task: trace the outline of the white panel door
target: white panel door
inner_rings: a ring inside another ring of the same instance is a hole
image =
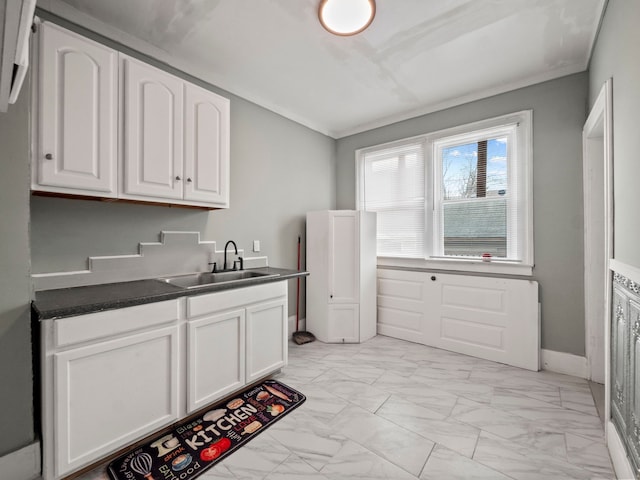
[[[539,367],[540,332],[539,328],[537,283],[533,281],[394,270],[378,270],[378,329],[380,333],[435,347],[537,371]]]
[[[246,382],[250,383],[263,377],[285,366],[287,362],[287,318],[286,313],[287,303],[286,296],[279,299],[254,305],[246,309]]]
[[[35,161],[36,171],[33,188],[56,191],[110,197],[117,196],[117,53],[113,50],[54,25],[44,22],[40,29],[39,94],[39,139]]]
[[[191,84],[186,84],[185,96],[185,200],[209,203],[221,207],[229,207],[229,100],[220,96]]]
[[[54,421],[57,475],[61,476],[77,468],[85,465],[177,419],[178,415],[178,367],[179,363],[178,342],[178,326],[172,326],[54,354]]]
[[[124,79],[123,84],[124,108],[124,194],[135,196],[147,196],[159,199],[183,199],[183,171],[183,81],[165,72],[121,54]]]
[[[360,323],[359,316],[359,304],[330,304],[328,310],[328,337],[327,341],[330,343],[357,343],[360,341],[359,328]]]
[[[537,293],[537,283],[524,280],[517,280],[457,275],[436,275],[431,276],[436,281],[428,280],[429,288],[435,290],[435,300],[428,304],[425,319],[425,335],[432,346],[533,370],[539,370],[539,327]]]
[[[357,213],[353,211],[331,211],[329,217],[329,303],[359,303],[359,234]]]
[[[187,325],[187,407],[189,413],[204,406],[245,385],[245,309],[240,309],[221,314],[208,316],[201,319],[189,321]]]

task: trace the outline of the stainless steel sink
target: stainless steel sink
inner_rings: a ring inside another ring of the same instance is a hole
[[[236,271],[213,273],[206,272],[175,276],[159,278],[157,280],[186,289],[199,288],[214,284],[246,282],[251,279],[273,277],[278,276],[278,274],[270,274],[248,270]]]

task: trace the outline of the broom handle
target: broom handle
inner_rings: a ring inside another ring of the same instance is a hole
[[[300,292],[300,278],[298,275],[297,279],[296,302],[296,331],[299,331],[299,314]],[[297,268],[300,272],[301,262],[301,238],[302,237],[298,236],[297,257]]]

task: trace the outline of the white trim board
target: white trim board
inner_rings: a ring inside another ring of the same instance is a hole
[[[586,357],[550,350],[540,349],[541,369],[557,373],[575,376],[581,378],[588,378],[588,367]]]
[[[636,478],[633,472],[633,469],[627,456],[626,451],[615,427],[613,423],[609,420],[606,430],[607,431],[606,440],[612,462],[617,479],[622,480],[632,480]]]
[[[610,270],[623,276],[632,281],[636,283],[640,283],[640,269],[631,265],[615,259],[610,259],[609,264]]]
[[[40,443],[37,441],[16,451],[0,457],[0,472],[3,478],[14,480],[32,480],[38,478],[41,472],[41,466]]]

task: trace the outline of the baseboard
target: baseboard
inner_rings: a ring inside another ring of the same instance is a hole
[[[612,462],[616,475],[617,479],[622,480],[632,480],[636,478],[622,442],[619,436],[616,428],[610,420],[607,426],[607,444]]]
[[[38,478],[41,473],[41,451],[39,442],[35,442],[25,447],[0,457],[0,472],[3,479],[20,480],[32,480]]]
[[[566,353],[543,349],[540,349],[540,355],[541,369],[563,374],[570,375],[582,378],[588,378],[588,367],[586,357]]]
[[[296,331],[296,317],[297,316],[293,315],[288,318],[288,338],[290,339],[292,338],[292,334]],[[299,324],[299,329],[303,332],[306,328],[306,319],[301,318]]]

